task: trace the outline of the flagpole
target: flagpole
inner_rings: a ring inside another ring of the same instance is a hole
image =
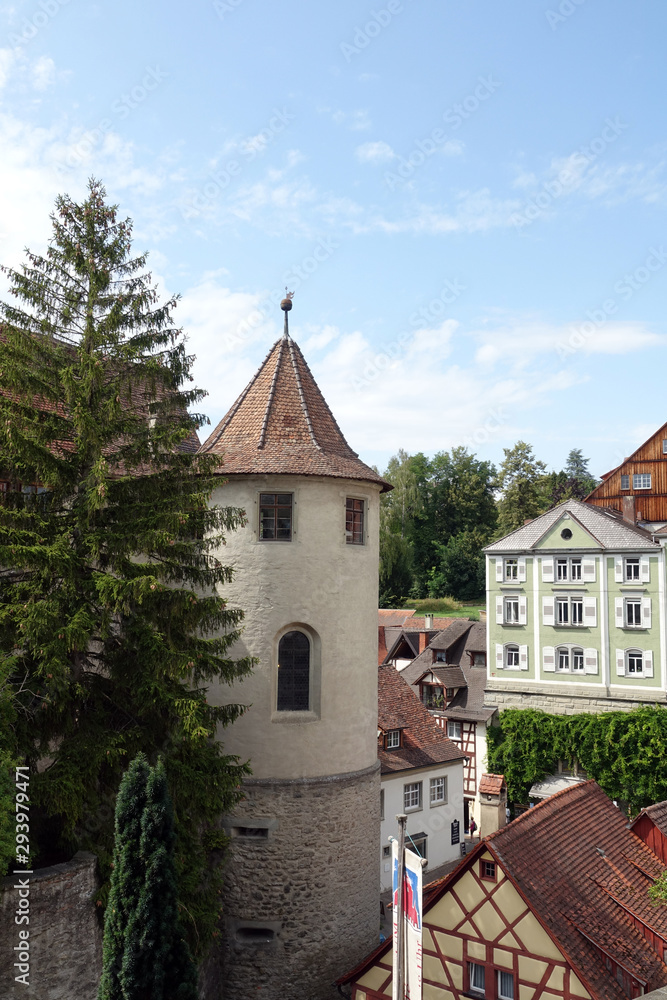
[[[397,911],[397,969],[393,970],[397,978],[399,1000],[405,1000],[405,939],[404,916],[404,879],[405,857],[405,835],[407,818],[406,814],[398,814],[396,818],[399,826],[398,851],[398,874]]]

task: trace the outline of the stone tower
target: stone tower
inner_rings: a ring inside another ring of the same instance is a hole
[[[201,449],[221,457],[225,484],[215,491],[213,502],[246,509],[248,525],[229,535],[222,559],[234,568],[234,581],[223,589],[229,604],[245,610],[245,628],[233,655],[251,655],[259,660],[251,676],[232,688],[212,689],[211,700],[239,701],[252,707],[223,734],[225,750],[251,762],[252,777],[244,783],[245,799],[225,821],[233,842],[225,893],[224,1000],[317,1000],[337,996],[331,982],[378,943],[379,909],[377,879],[380,827],[380,780],[377,759],[377,596],[379,495],[389,487],[348,446],[296,343],[289,337],[287,317],[292,301],[285,299],[285,335],[273,345],[262,366]]]

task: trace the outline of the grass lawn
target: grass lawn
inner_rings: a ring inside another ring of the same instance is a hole
[[[421,616],[428,613],[443,617],[464,617],[479,621],[479,612],[485,610],[485,602],[484,598],[469,602],[459,602],[450,597],[440,599],[418,599],[405,601],[403,607],[416,609],[416,614]]]

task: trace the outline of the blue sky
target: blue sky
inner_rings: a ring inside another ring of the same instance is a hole
[[[550,467],[560,468],[572,446],[582,448],[597,475],[614,466],[666,420],[667,150],[664,107],[667,10],[663,0],[503,0],[391,0],[314,3],[225,0],[192,4],[28,0],[0,5],[0,262],[17,265],[24,246],[43,250],[50,233],[48,216],[58,191],[81,197],[89,174],[102,178],[112,199],[134,220],[136,249],[150,251],[150,264],[163,292],[183,295],[176,317],[189,334],[197,381],[210,392],[205,408],[215,423],[261,363],[282,325],[278,302],[285,285],[296,292],[290,325],[349,441],[365,460],[382,466],[398,448],[433,453],[462,443],[493,462],[522,437]]]

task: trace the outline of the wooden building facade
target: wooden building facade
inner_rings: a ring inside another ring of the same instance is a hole
[[[667,524],[667,422],[615,469],[604,476],[601,484],[586,498],[589,503],[603,507],[610,507],[628,515],[628,519],[633,517],[638,521],[656,525]]]

